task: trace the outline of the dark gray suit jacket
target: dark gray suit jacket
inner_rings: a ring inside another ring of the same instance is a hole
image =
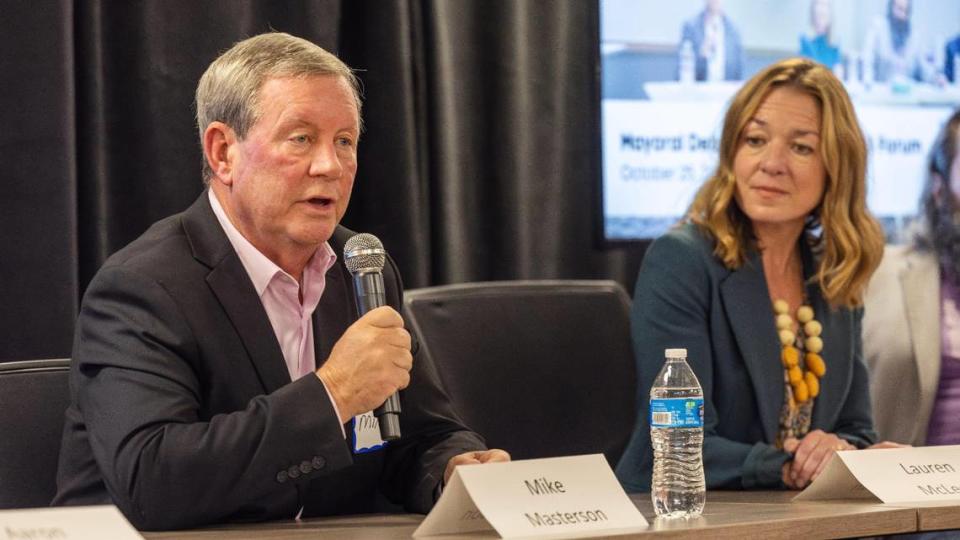
[[[403,438],[382,451],[353,455],[349,424],[347,441],[322,383],[312,374],[291,382],[278,342],[249,277],[215,217],[205,192],[187,211],[160,221],[105,263],[86,290],[77,324],[71,374],[71,404],[67,412],[54,505],[113,503],[140,529],[172,529],[228,521],[293,518],[303,506],[305,516],[376,511],[378,490],[411,511],[428,512],[449,457],[465,451],[485,448],[482,440],[459,422],[432,364],[423,354],[415,359],[409,387],[401,393]],[[358,318],[351,278],[342,264],[336,264],[326,274],[326,289],[313,317],[317,359],[322,364],[345,329]],[[402,287],[391,260],[383,270],[389,305],[400,310]],[[339,226],[329,243],[338,254],[351,232]]]
[[[714,243],[692,224],[675,229],[655,241],[646,252],[637,282],[632,315],[632,330],[639,377],[637,425],[615,472],[628,491],[649,491],[653,466],[649,422],[649,391],[664,362],[664,348],[688,348],[688,361],[703,388],[705,408],[703,454],[707,488],[741,489],[783,487],[780,469],[789,456],[774,446],[784,394],[781,349],[759,253],[754,253],[740,269],[731,272],[712,254]],[[834,433],[861,448],[877,440],[872,425],[867,374],[862,358],[860,329],[863,310],[829,309],[816,285],[807,285],[807,295],[823,328],[823,357],[828,368],[813,410],[811,428]],[[811,252],[803,246],[804,272],[808,280],[814,269]]]
[[[744,53],[738,29],[730,21],[725,14],[722,18],[724,30],[724,80],[734,81],[743,79]],[[695,67],[695,81],[705,81],[707,77],[707,59],[699,54],[705,38],[705,28],[706,10],[684,22],[681,35],[680,46],[685,41],[690,41],[696,58]]]

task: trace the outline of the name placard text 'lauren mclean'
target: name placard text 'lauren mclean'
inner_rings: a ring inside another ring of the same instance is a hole
[[[950,446],[939,446],[847,451],[839,452],[814,482],[794,499],[803,500],[856,498],[861,499],[875,498],[885,503],[931,503],[960,501],[960,445]]]

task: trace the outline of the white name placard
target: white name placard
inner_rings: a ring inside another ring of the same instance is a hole
[[[909,503],[916,504],[960,501],[960,446],[933,446],[929,447],[843,451],[838,452],[817,479],[793,500],[855,499],[879,500],[885,503]]]
[[[644,530],[648,523],[621,488],[603,454],[515,461],[458,467],[434,508],[414,533],[414,538],[494,529],[502,538],[552,538],[585,537],[628,533]]]
[[[19,510],[0,510],[0,540],[101,540],[107,538],[114,540],[144,539],[124,517],[115,506],[88,506],[81,507],[43,508]]]

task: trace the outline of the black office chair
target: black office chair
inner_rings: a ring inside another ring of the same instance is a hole
[[[67,358],[0,363],[0,465],[0,508],[24,508],[48,506],[55,495],[59,450],[64,422],[64,414],[69,402],[68,375],[70,362]]]
[[[556,280],[472,283],[406,291],[405,306],[412,330],[418,335],[425,353],[434,359],[444,385],[466,424],[485,437],[489,446],[506,449],[516,459],[595,453],[604,453],[611,466],[615,466],[631,432],[636,412],[636,376],[629,329],[629,296],[614,281],[578,281]]]

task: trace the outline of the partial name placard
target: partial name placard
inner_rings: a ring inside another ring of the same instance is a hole
[[[115,506],[100,506],[46,508],[0,511],[0,540],[48,539],[79,540],[100,540],[108,538],[112,540],[144,540],[141,536]]]
[[[645,530],[648,523],[623,490],[602,454],[539,459],[457,467],[434,508],[414,533],[414,537],[454,534],[494,529],[502,538],[565,538],[623,534]]]
[[[793,500],[857,499],[866,500],[878,500],[887,503],[907,503],[916,504],[960,501],[960,445],[886,449],[858,450],[838,452],[817,479]]]

